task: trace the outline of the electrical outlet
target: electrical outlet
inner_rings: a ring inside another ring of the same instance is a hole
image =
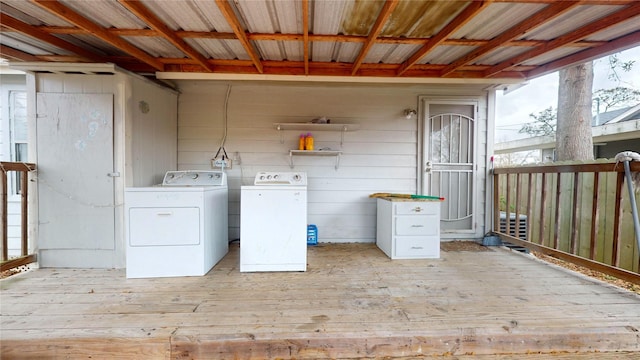
[[[231,169],[232,167],[232,163],[233,163],[232,159],[226,158],[224,160],[221,158],[211,159],[211,167],[214,169],[222,169],[224,164],[224,169]]]

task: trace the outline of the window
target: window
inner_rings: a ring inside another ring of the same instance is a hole
[[[27,149],[28,145],[27,140],[27,99],[25,91],[9,91],[9,98],[10,148],[10,155],[11,161],[18,162],[26,162],[28,158],[27,155]],[[19,194],[21,190],[21,174],[17,172],[13,172],[12,177],[12,194]]]

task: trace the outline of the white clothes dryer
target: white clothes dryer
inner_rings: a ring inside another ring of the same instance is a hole
[[[125,195],[126,254],[126,278],[193,276],[204,276],[228,251],[228,194],[226,174],[220,171],[170,171],[165,174],[162,186],[126,188]]]

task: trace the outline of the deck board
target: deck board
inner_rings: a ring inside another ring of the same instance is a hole
[[[568,353],[640,352],[640,296],[532,258],[499,248],[481,252],[442,251],[441,259],[419,260],[390,260],[372,244],[329,244],[309,248],[308,272],[242,273],[238,271],[239,247],[233,245],[229,254],[208,274],[202,277],[147,279],[126,279],[124,270],[40,269],[0,281],[0,322],[2,333],[1,358],[72,357],[151,358],[231,358],[236,359],[289,358],[301,359],[401,357],[444,355],[464,358],[465,354],[484,355],[487,360],[494,354],[534,354],[541,352],[553,358]]]

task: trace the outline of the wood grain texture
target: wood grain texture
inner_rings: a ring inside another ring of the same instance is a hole
[[[492,247],[487,251],[441,251],[441,259],[390,260],[373,244],[322,244],[308,249],[308,272],[298,273],[240,273],[238,269],[239,246],[232,244],[229,254],[204,277],[126,279],[123,270],[67,269],[40,269],[0,280],[0,325],[2,329],[1,358],[120,358],[259,359],[272,358],[293,359],[408,358],[438,356],[466,360],[473,355],[483,359],[545,359],[590,359],[597,353],[599,359],[631,359],[633,354],[615,353],[621,357],[606,357],[610,351],[640,352],[640,296],[523,255]],[[522,357],[509,357],[503,354],[517,354]]]

